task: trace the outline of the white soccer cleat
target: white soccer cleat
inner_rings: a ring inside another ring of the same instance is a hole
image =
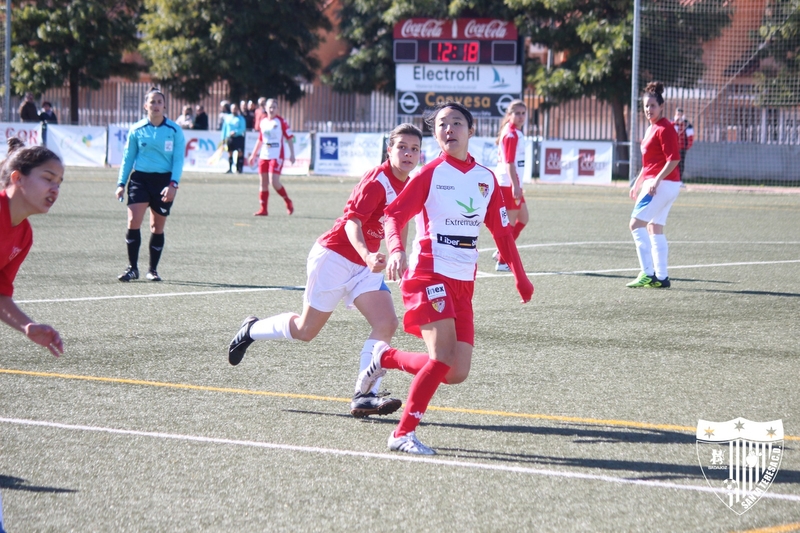
[[[401,437],[395,437],[393,431],[388,440],[388,447],[390,451],[395,451],[418,455],[434,455],[437,453],[433,449],[421,443],[417,438],[413,431]]]
[[[390,348],[388,344],[382,341],[377,341],[373,349],[372,356],[372,361],[368,367],[359,374],[356,384],[356,390],[360,390],[363,395],[369,393],[377,380],[386,374],[386,370],[382,368],[380,361],[384,352]]]
[[[508,264],[504,263],[497,262],[495,269],[496,271],[501,272],[510,272],[511,270]]]

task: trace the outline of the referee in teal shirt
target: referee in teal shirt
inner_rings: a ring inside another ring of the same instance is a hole
[[[238,152],[236,165],[238,174],[243,172],[244,157],[246,122],[237,104],[231,104],[231,113],[226,115],[222,123],[221,140],[227,143],[227,147],[229,155],[229,168],[227,173],[232,173],[233,157],[233,152]]]
[[[145,95],[144,108],[147,112],[147,117],[133,125],[128,134],[117,185],[116,196],[122,203],[126,184],[128,185],[128,223],[126,237],[129,267],[117,278],[123,282],[139,279],[138,258],[141,241],[141,226],[146,209],[150,207],[150,262],[146,278],[151,281],[161,281],[157,268],[165,242],[164,227],[178,189],[184,163],[185,140],[182,130],[177,124],[164,116],[165,96],[160,90],[153,88]]]

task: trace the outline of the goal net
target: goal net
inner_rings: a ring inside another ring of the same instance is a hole
[[[686,150],[683,165],[683,181],[746,184],[800,185],[800,87],[800,0],[641,0],[638,80],[640,92],[649,81],[662,81],[665,86],[665,116],[674,121],[678,109],[683,110],[683,126],[690,126],[693,133],[692,146]],[[631,136],[634,146],[632,162],[637,168],[642,164],[637,141],[641,140],[648,125],[639,106],[637,127]]]

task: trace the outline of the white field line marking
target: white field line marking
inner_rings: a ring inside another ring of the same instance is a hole
[[[72,298],[56,299],[30,300],[18,300],[17,303],[42,303],[65,302],[93,301],[108,300],[146,298],[175,297],[173,296],[190,296],[235,293],[258,292],[272,291],[295,290],[304,290],[305,286],[285,286],[283,287],[253,288],[241,289],[233,289],[201,291],[192,291],[168,293],[162,293],[139,295],[119,295],[113,296],[91,297]]]
[[[574,246],[601,245],[633,244],[633,240],[627,240],[623,241],[586,241],[566,242],[527,244],[517,245],[518,249],[529,248],[555,247]],[[677,241],[669,240],[670,244],[691,244],[706,245],[710,244],[729,245],[733,244],[740,245],[799,245],[800,241],[754,241],[750,242],[736,241]],[[488,252],[494,252],[496,247],[478,249],[479,253]]]
[[[59,423],[55,422],[8,418],[0,418],[1,423],[29,426],[35,426],[69,430],[95,432],[173,440],[261,448],[285,451],[309,453],[421,463],[444,466],[564,478],[652,487],[715,493],[725,493],[725,489],[713,489],[707,486],[690,485],[590,474],[472,462],[438,459],[400,454],[383,454],[368,452],[270,443],[258,441],[240,440],[155,432],[151,432]],[[760,497],[800,502],[800,495],[784,494],[766,492]]]
[[[714,263],[710,264],[680,265],[670,265],[668,269],[683,269],[702,268],[719,267],[742,266],[764,265],[794,263],[800,263],[800,259],[796,260],[765,261],[751,262]],[[592,270],[567,271],[551,272],[527,272],[529,277],[535,277],[561,275],[594,274],[636,271],[640,271],[639,267],[635,268]],[[475,277],[507,277],[513,275],[509,273],[488,273],[479,271]]]

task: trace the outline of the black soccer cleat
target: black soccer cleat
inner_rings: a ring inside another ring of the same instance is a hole
[[[118,280],[122,282],[128,282],[139,278],[139,273],[138,269],[128,266],[125,272],[119,276],[118,275]]]
[[[402,401],[398,399],[388,397],[389,392],[382,392],[377,395],[374,393],[370,392],[365,394],[361,393],[355,395],[351,403],[351,415],[357,418],[367,417],[373,415],[385,416],[395,412],[402,406]]]
[[[659,279],[654,276],[652,280],[647,287],[652,288],[670,288],[671,283],[668,277],[666,277],[663,279]]]
[[[254,342],[249,333],[253,324],[259,320],[256,316],[250,316],[245,319],[236,335],[229,344],[229,363],[234,366],[239,364],[243,358],[249,345]]]

